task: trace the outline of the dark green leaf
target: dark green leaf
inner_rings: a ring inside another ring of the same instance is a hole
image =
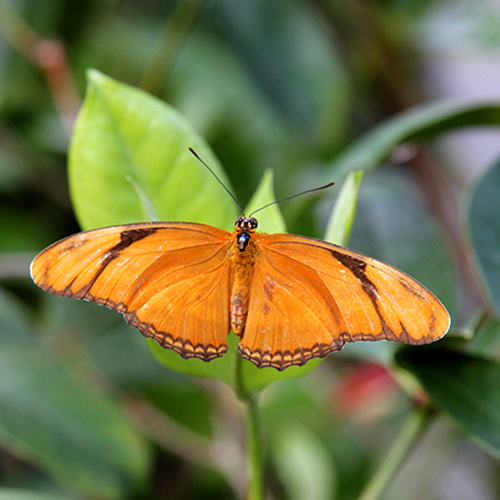
[[[361,170],[370,171],[386,159],[395,147],[405,142],[422,140],[431,138],[453,130],[469,126],[500,125],[500,106],[496,104],[485,104],[475,105],[459,103],[432,103],[413,108],[389,119],[367,133],[354,142],[340,155],[332,163],[333,172],[338,176],[353,170]]]
[[[467,220],[477,263],[479,267],[480,273],[487,295],[498,315],[500,315],[500,160],[484,175],[474,187],[468,208],[468,216]]]
[[[401,349],[396,356],[397,363],[414,375],[438,407],[461,427],[463,431],[496,456],[500,456],[500,392],[498,388],[500,384],[500,366],[498,362],[437,346],[422,346],[417,348],[406,347]]]
[[[473,354],[497,357],[500,353],[500,318],[496,317],[487,317],[483,319],[479,325],[472,325],[472,327],[465,332],[467,336],[473,338],[468,342],[467,347],[468,352]]]
[[[316,23],[316,10],[306,3],[281,1],[277,2],[264,1],[236,3],[230,0],[225,0],[217,3],[218,18],[227,20],[218,25],[230,39],[252,73],[253,84],[257,83],[258,89],[275,106],[274,115],[285,115],[299,133],[299,137],[330,144],[344,134],[346,127],[345,115],[349,108],[353,94],[341,61],[334,52],[336,46],[330,43],[329,33]]]

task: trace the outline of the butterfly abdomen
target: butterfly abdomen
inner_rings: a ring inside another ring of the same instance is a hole
[[[231,328],[236,335],[241,336],[244,332],[248,311],[250,285],[252,280],[256,248],[254,242],[249,239],[243,251],[239,247],[238,235],[234,235],[231,252],[232,272],[232,285],[230,303]]]

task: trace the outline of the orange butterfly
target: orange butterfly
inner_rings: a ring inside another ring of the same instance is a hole
[[[346,342],[384,340],[398,341],[413,344],[424,344],[441,338],[449,329],[450,317],[445,308],[434,295],[415,280],[397,269],[357,252],[316,239],[287,234],[266,234],[256,232],[257,222],[255,218],[238,217],[233,233],[203,224],[175,222],[140,223],[97,229],[73,235],[45,249],[32,262],[31,275],[36,284],[49,293],[92,301],[122,313],[127,322],[165,347],[175,350],[184,358],[194,357],[209,361],[227,352],[226,338],[231,328],[240,338],[239,353],[260,368],[271,366],[281,371],[292,365],[302,365],[312,358],[319,358],[342,348]]]

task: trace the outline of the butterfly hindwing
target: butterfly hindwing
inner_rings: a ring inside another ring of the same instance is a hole
[[[314,239],[294,235],[276,234],[271,235],[257,234],[255,240],[259,250],[255,261],[247,324],[240,346],[241,354],[259,366],[272,366],[280,370],[294,364],[301,365],[313,357],[322,357],[330,352],[341,349],[345,342],[364,340],[392,340],[415,344],[427,343],[442,337],[449,328],[449,315],[438,299],[415,280],[399,270],[357,252]]]
[[[145,336],[153,338],[165,347],[174,349],[185,358],[198,357],[207,361],[226,352],[226,337],[229,332],[230,265],[225,250],[230,243],[230,233],[210,226],[185,223],[141,223],[93,230],[77,234],[48,247],[32,263],[31,271],[34,281],[45,290],[56,295],[89,300],[121,312],[129,323],[139,329]]]

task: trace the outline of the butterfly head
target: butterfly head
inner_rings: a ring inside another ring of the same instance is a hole
[[[242,252],[246,249],[251,237],[258,225],[258,221],[253,217],[246,218],[240,215],[236,220],[235,224],[235,228],[237,233],[237,242],[239,251]]]

